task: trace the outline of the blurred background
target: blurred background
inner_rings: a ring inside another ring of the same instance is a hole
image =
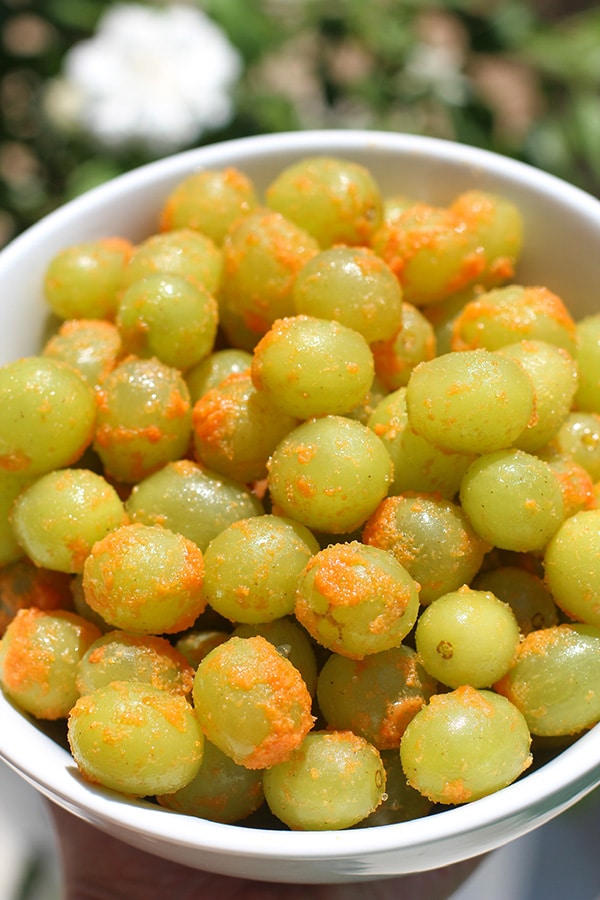
[[[0,7],[0,246],[56,205],[118,173],[176,151],[232,137],[285,130],[359,127],[433,135],[496,150],[554,173],[600,195],[600,7],[586,0],[346,0],[151,0],[135,3],[100,0],[2,0]]]
[[[600,8],[594,0],[317,0],[152,0],[132,3],[100,0],[0,0],[0,247],[46,213],[76,195],[124,171],[177,151],[230,138],[286,130],[360,127],[432,135],[497,151],[562,177],[600,197]],[[590,844],[600,821],[600,794],[593,797],[543,830],[493,856],[475,880],[457,894],[457,900],[534,900],[543,894],[549,900],[597,900],[600,860]],[[0,764],[0,900],[59,900],[61,879],[45,807],[34,792]]]

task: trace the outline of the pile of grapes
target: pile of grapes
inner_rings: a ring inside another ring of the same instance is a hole
[[[0,367],[0,684],[7,698],[36,720],[58,720],[83,778],[131,797],[146,797],[167,808],[211,820],[308,831],[401,822],[491,794],[513,782],[548,751],[565,746],[600,720],[600,313],[576,322],[552,287],[516,281],[525,228],[519,209],[506,198],[470,189],[440,208],[406,195],[384,196],[369,170],[347,159],[313,156],[277,173],[262,196],[244,173],[233,168],[192,172],[166,198],[152,234],[137,245],[117,234],[63,249],[49,262],[43,287],[53,326],[38,354]]]

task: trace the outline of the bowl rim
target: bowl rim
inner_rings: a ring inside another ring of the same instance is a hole
[[[461,838],[501,822],[507,823],[505,837],[494,838],[495,847],[557,815],[600,784],[600,725],[596,726],[551,760],[489,797],[406,822],[345,831],[305,832],[249,828],[242,824],[226,825],[185,815],[186,827],[181,827],[181,815],[143,801],[133,800],[84,782],[66,750],[41,733],[28,718],[0,694],[0,711],[4,720],[0,735],[0,758],[46,796],[105,829],[107,823],[157,841],[203,849],[224,855],[260,858],[313,859],[350,858],[359,854],[419,850],[445,840]],[[110,205],[116,197],[135,193],[148,182],[177,180],[183,173],[222,164],[223,157],[240,157],[240,165],[287,152],[299,158],[314,153],[317,147],[338,154],[373,151],[421,154],[440,161],[485,171],[556,196],[600,227],[600,201],[581,189],[528,164],[487,150],[440,138],[392,132],[324,129],[244,137],[203,146],[142,165],[64,204],[12,240],[0,253],[0,274],[26,256],[36,244],[91,208]],[[532,825],[528,811],[535,808],[539,815]],[[414,859],[419,868],[431,868],[425,860]],[[32,742],[32,729],[38,735]]]

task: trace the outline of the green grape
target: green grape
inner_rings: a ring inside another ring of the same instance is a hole
[[[283,169],[268,186],[265,194],[268,206],[286,216],[306,230],[325,248],[337,244],[355,245],[367,243],[383,218],[383,200],[379,188],[370,171],[360,164],[341,158],[325,156],[314,156],[305,158]]]
[[[374,356],[375,372],[390,392],[407,384],[412,369],[420,362],[432,359],[436,354],[436,339],[434,329],[431,323],[418,308],[408,303],[403,303],[402,327],[388,339],[375,342],[371,348]]]
[[[569,413],[552,440],[552,447],[560,453],[570,457],[590,474],[591,478],[595,481],[600,480],[600,413],[573,410]]]
[[[417,365],[411,374],[407,387],[406,401],[410,425],[417,433],[444,449],[465,453],[486,453],[510,446],[516,441],[532,419],[535,412],[535,396],[532,381],[520,364],[509,357],[483,349],[445,354]]]
[[[412,648],[403,645],[368,656],[358,661],[335,653],[331,654],[320,671],[317,686],[317,697],[320,709],[329,729],[350,731],[363,737],[380,750],[397,748],[408,723],[438,689],[438,681],[428,673]]]
[[[115,324],[104,320],[88,319],[72,319],[63,322],[57,332],[44,344],[41,356],[62,360],[75,368],[84,380],[94,387],[100,384],[109,372],[115,367],[122,351],[121,337]]]
[[[594,490],[594,482],[589,472],[582,466],[568,455],[564,455],[555,450],[550,444],[535,454],[546,461],[559,482],[562,491],[566,518],[581,510],[597,507]]]
[[[124,271],[121,288],[125,289],[138,280],[159,273],[183,277],[203,287],[210,294],[215,295],[221,284],[223,273],[223,251],[208,236],[188,228],[182,228],[159,234],[153,234],[136,247]]]
[[[563,520],[565,513],[564,501],[560,484],[550,467],[544,460],[518,449],[506,449],[483,455],[472,463],[463,479],[459,494],[462,507],[476,532],[485,540],[498,548],[522,552],[543,550]]]
[[[416,202],[415,198],[409,195],[396,193],[384,197],[383,216],[385,222],[393,222],[402,216],[405,211],[414,206]]]
[[[32,561],[26,558],[21,558],[0,567],[0,638],[19,609],[35,607],[44,611],[60,610],[68,610],[72,608],[70,589],[71,580],[69,575],[36,566]]]
[[[213,538],[205,552],[204,598],[210,607],[224,617],[236,623],[257,623],[273,621],[293,612],[297,580],[309,560],[320,549],[317,541],[306,527],[292,520],[273,515],[261,515],[239,520],[230,525]]]
[[[261,807],[264,801],[264,794],[262,784],[262,772],[250,769],[237,764],[209,741],[205,741],[201,766],[197,774],[191,782],[174,793],[160,795],[156,798],[160,806],[187,815],[196,816],[211,821],[229,824],[240,822]]]
[[[495,686],[496,691],[509,699],[523,713],[532,734],[547,736],[576,734],[591,727],[600,721],[600,628],[583,624],[563,624],[532,632],[520,644],[514,665]]]
[[[470,464],[475,458],[474,454],[460,453],[442,449],[415,432],[409,423],[406,402],[406,387],[401,387],[383,397],[376,405],[367,420],[367,424],[383,442],[393,462],[393,479],[389,489],[389,495],[398,495],[410,490],[440,494],[447,499],[453,499],[458,492],[461,481]]]
[[[67,468],[45,474],[20,493],[12,507],[11,520],[15,535],[27,554],[37,565],[69,573],[81,572],[86,558],[94,543],[116,528],[126,523],[127,519],[123,503],[114,488],[100,475],[86,469]]]
[[[360,828],[394,824],[400,822],[405,822],[424,817],[432,811],[433,803],[409,785],[406,780],[399,755],[398,750],[381,750],[380,755],[384,766],[386,778],[386,786],[384,798],[378,808],[354,827]]]
[[[374,341],[391,339],[402,325],[403,317],[402,291],[398,280],[383,260],[367,247],[334,246],[322,251],[308,261],[298,274],[293,287],[293,300],[296,313],[334,320],[359,332],[370,345]]]
[[[204,569],[203,555],[197,545],[183,536],[165,528],[134,523],[120,527],[95,544],[85,562],[83,573],[83,587],[87,603],[108,623],[117,628],[136,634],[176,633],[192,626],[197,617],[204,610],[205,602],[202,593]]]
[[[578,372],[578,384],[575,399],[575,407],[581,411],[600,413],[600,313],[585,317],[576,323],[576,346],[575,355]]]
[[[475,590],[465,585],[461,589],[445,594],[432,602],[422,613],[415,629],[415,646],[423,665],[429,674],[443,684],[453,688],[468,684],[476,688],[489,688],[506,673],[513,662],[520,639],[519,626],[511,607],[489,591]]]
[[[100,632],[93,624],[72,612],[60,610],[46,611],[32,607],[19,610],[7,627],[0,645],[0,684],[5,693],[17,706],[39,719],[52,720],[65,718],[78,697],[76,678],[78,663],[92,642],[100,636]]]
[[[563,522],[556,532],[546,548],[543,559],[545,581],[553,596],[555,602],[570,618],[600,627],[600,600],[598,592],[600,581],[600,509],[592,509],[578,512]]]
[[[514,565],[504,565],[478,574],[470,584],[473,589],[479,591],[489,591],[510,606],[516,618],[521,634],[525,636],[532,631],[558,624],[558,611],[552,595],[540,576]]]
[[[195,671],[185,658],[164,638],[152,635],[134,635],[121,631],[112,631],[101,636],[90,645],[77,666],[76,685],[80,695],[88,694],[115,681],[132,681],[149,684],[159,689],[187,695],[191,693]]]
[[[269,462],[267,482],[272,502],[278,514],[298,520],[312,530],[336,534],[350,533],[359,527],[374,510],[386,495],[392,478],[392,462],[389,454],[382,442],[368,427],[355,420],[338,416],[327,416],[302,423],[283,438],[273,452]]]
[[[409,784],[435,803],[450,804],[463,804],[491,794],[515,781],[530,766],[532,759],[530,752],[531,736],[524,716],[508,699],[493,692],[464,685],[448,693],[435,695],[430,701],[410,722],[403,736],[400,749],[401,762]]]
[[[131,521],[149,525],[160,525],[191,539],[204,552],[212,539],[235,521],[264,513],[264,509],[260,500],[239,483],[213,472],[190,460],[182,459],[166,464],[156,472],[134,485],[125,503],[125,507]]]
[[[430,304],[423,309],[423,313],[433,326],[436,343],[436,354],[439,356],[451,352],[452,334],[454,322],[466,303],[473,299],[481,293],[483,289],[477,285],[471,285],[450,295],[437,303]]]
[[[484,250],[478,245],[475,234],[471,233],[463,219],[447,208],[436,207],[423,203],[415,203],[393,221],[387,221],[377,230],[372,239],[371,246],[396,275],[403,289],[404,300],[418,307],[422,307],[439,302],[468,285],[480,276],[485,266]]]
[[[61,319],[110,319],[114,318],[125,270],[134,249],[129,241],[119,237],[109,237],[77,244],[59,251],[51,260],[44,275],[43,292],[50,309]]]
[[[193,696],[196,713],[206,738],[237,763],[251,769],[264,769],[286,760],[312,727],[311,697],[299,671],[266,639],[258,635],[250,638],[232,637],[212,650],[198,665],[193,688]]]
[[[302,315],[276,321],[255,347],[251,372],[254,386],[268,397],[277,408],[287,415],[302,419],[330,414],[341,415],[349,412],[365,399],[374,378],[373,355],[364,337],[356,331],[335,321]]]
[[[255,187],[246,174],[233,167],[217,170],[203,170],[194,172],[180,180],[166,197],[159,218],[160,231],[169,231],[186,228],[201,232],[213,240],[216,244],[221,245],[227,232],[233,223],[254,209],[258,203]]]
[[[515,344],[505,346],[500,352],[519,362],[531,378],[535,394],[535,416],[515,442],[515,446],[523,450],[534,453],[544,447],[554,436],[569,414],[577,385],[577,367],[575,361],[565,350],[547,342],[523,340]]]
[[[247,321],[258,326],[258,331],[250,327],[247,323],[245,315],[236,308],[227,306],[223,295],[217,297],[218,302],[219,324],[219,333],[227,348],[241,350],[251,355],[256,344],[264,331],[268,330],[269,324],[262,321],[255,323],[251,315]]]
[[[201,660],[214,648],[227,640],[230,636],[228,632],[212,630],[194,630],[186,633],[178,638],[175,643],[176,650],[196,669]]]
[[[295,606],[296,618],[316,641],[333,652],[356,659],[399,646],[415,624],[419,608],[418,586],[405,569],[386,551],[354,541],[334,544],[317,552],[308,563],[298,581]]]
[[[229,232],[224,242],[224,277],[219,296],[221,321],[232,315],[256,339],[266,332],[276,319],[294,315],[293,286],[296,277],[302,268],[319,250],[318,244],[307,232],[276,211],[258,209],[236,223]],[[249,350],[246,344],[231,343]]]
[[[106,622],[101,615],[91,608],[85,597],[83,586],[83,577],[82,573],[78,573],[72,576],[64,576],[71,578],[70,585],[71,602],[67,607],[72,606],[73,610],[83,618],[93,623],[99,630],[103,634],[113,629],[113,626]]]
[[[233,348],[225,348],[214,352],[194,366],[185,373],[185,377],[193,404],[212,388],[218,387],[230,374],[244,372],[250,369],[252,362],[252,354],[244,350]]]
[[[473,189],[464,192],[457,196],[450,206],[451,211],[460,217],[474,233],[484,252],[485,267],[477,280],[486,286],[493,286],[514,277],[515,267],[522,251],[524,225],[522,216],[518,207],[508,199],[488,192]]]
[[[512,284],[493,289],[478,296],[466,304],[455,320],[453,327],[452,349],[461,351],[483,348],[493,351],[525,339],[543,341],[565,349],[570,355],[574,355],[576,332],[575,323],[561,298],[545,287]]]
[[[71,752],[81,772],[89,782],[135,797],[172,793],[183,787],[196,776],[202,761],[204,740],[192,707],[183,695],[137,682],[113,682],[78,699],[68,718],[68,738]]]
[[[24,488],[31,484],[31,479],[5,474],[0,467],[0,568],[16,561],[23,557],[25,553],[17,538],[10,520],[10,512],[16,499]]]
[[[267,473],[267,463],[276,446],[297,425],[297,419],[280,411],[264,393],[255,388],[249,371],[231,374],[217,387],[210,390],[195,403],[193,410],[193,449],[196,460],[213,471],[242,483],[249,483],[263,479]]]
[[[300,673],[311,696],[315,694],[317,682],[317,661],[312,642],[305,630],[292,618],[287,616],[268,622],[253,624],[243,624],[237,625],[232,634],[238,637],[245,638],[260,635],[276,647],[279,653],[289,660]]]
[[[386,498],[367,521],[363,529],[362,539],[366,544],[386,550],[405,568],[419,585],[419,597],[421,605],[425,606],[444,594],[468,584],[479,570],[489,546],[475,531],[459,505],[436,494],[406,492],[401,495]]]
[[[216,336],[218,320],[217,301],[203,286],[180,275],[158,273],[148,275],[133,282],[121,295],[117,312],[116,322],[122,337],[125,352],[142,357],[157,357],[165,364],[186,371],[201,361],[212,351]]]
[[[292,830],[340,830],[355,825],[376,810],[384,797],[386,780],[384,766],[379,752],[363,738],[350,732],[314,732],[308,735],[288,760],[269,768],[263,775],[263,785],[266,801],[272,812]]]
[[[180,372],[156,359],[142,359],[130,357],[121,362],[106,378],[99,391],[97,420],[93,446],[101,460],[107,476],[118,482],[133,483],[140,481],[170,461],[180,458],[187,451],[191,434],[192,412],[187,386]]]
[[[375,374],[370,388],[362,402],[358,404],[345,415],[349,418],[355,419],[363,424],[367,425],[370,417],[373,413],[377,405],[381,402],[388,392]]]
[[[0,367],[0,473],[26,478],[31,478],[73,463],[81,456],[92,440],[96,418],[96,401],[93,389],[68,364],[49,358],[34,356],[17,360]]]

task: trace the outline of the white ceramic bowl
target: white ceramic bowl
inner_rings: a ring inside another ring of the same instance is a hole
[[[525,252],[517,274],[520,283],[543,284],[560,294],[577,317],[597,310],[600,281],[600,202],[579,190],[541,172],[505,158],[458,144],[422,137],[370,132],[328,131],[283,134],[244,139],[187,152],[138,169],[71,202],[29,230],[0,253],[0,363],[37,351],[45,328],[45,313],[40,294],[41,277],[49,260],[60,248],[90,238],[117,233],[137,240],[154,230],[163,198],[179,179],[194,169],[233,166],[243,169],[263,188],[287,163],[315,154],[342,155],[367,165],[385,192],[404,191],[417,198],[443,204],[465,189],[477,187],[500,193],[518,203],[526,222]],[[306,883],[358,881],[434,869],[488,852],[534,829],[568,808],[600,783],[600,725],[548,763],[495,795],[404,824],[339,832],[296,833],[220,825],[162,810],[144,801],[131,801],[83,782],[68,753],[0,695],[0,757],[51,800],[123,841],[168,859],[212,872],[263,880]]]

